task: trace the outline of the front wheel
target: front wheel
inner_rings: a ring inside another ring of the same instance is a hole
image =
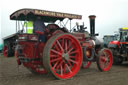
[[[102,71],[108,71],[111,67],[113,62],[113,58],[112,54],[110,50],[106,48],[102,49],[101,49],[98,54],[97,61],[97,65],[99,70]]]

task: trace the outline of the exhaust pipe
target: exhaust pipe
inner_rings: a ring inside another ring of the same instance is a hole
[[[95,15],[91,15],[89,16],[90,22],[90,35],[93,36],[98,36],[98,34],[95,34],[95,20],[96,16]]]

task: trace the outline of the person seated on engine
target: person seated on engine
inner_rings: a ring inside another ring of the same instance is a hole
[[[37,17],[37,19],[33,22],[33,26],[34,30],[33,28],[33,33],[35,33],[39,34],[39,41],[44,42],[46,41],[44,33],[45,29],[45,25],[43,19],[42,21],[41,17]]]

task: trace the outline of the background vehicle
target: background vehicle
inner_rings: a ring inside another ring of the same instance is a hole
[[[16,43],[16,36],[17,38],[16,34],[13,34],[8,36],[4,38],[3,39],[4,44],[3,48],[3,52],[5,57],[10,57],[14,56]]]
[[[112,51],[113,55],[113,61],[114,59],[113,63],[116,64],[120,64],[124,61],[127,61],[128,59],[128,28],[120,28],[119,31],[119,36],[117,36],[117,40],[113,41],[110,42],[108,46]]]
[[[10,17],[11,20],[16,20],[17,22],[21,21],[25,21],[22,23],[25,23],[30,20],[33,21],[39,16],[40,16],[42,20],[46,23],[47,23],[44,34],[46,38],[46,42],[40,42],[39,35],[40,37],[43,33],[38,31],[35,33],[31,34],[27,34],[26,32],[27,28],[25,27],[26,28],[23,27],[21,32],[17,33],[17,37],[15,51],[15,55],[17,59],[17,63],[20,65],[22,64],[27,68],[33,73],[38,74],[50,73],[54,76],[59,79],[68,79],[76,75],[82,65],[83,68],[89,67],[90,63],[94,61],[97,61],[97,65],[100,71],[108,71],[112,65],[112,55],[110,50],[108,49],[102,49],[102,47],[100,41],[95,37],[99,34],[95,34],[95,17],[97,16],[91,15],[93,16],[89,16],[90,20],[90,35],[86,30],[85,32],[86,27],[83,26],[85,25],[78,25],[77,23],[76,29],[74,28],[71,29],[71,20],[76,19],[80,19],[83,17],[80,15],[72,14],[56,12],[42,10],[34,9],[22,9],[13,13]],[[65,24],[62,26],[63,21],[66,17],[70,22],[70,30],[67,29]],[[59,25],[55,24],[55,20],[56,21],[59,20]]]
[[[104,47],[106,47],[107,48],[110,41],[112,41],[116,40],[116,35],[106,35],[103,37],[104,43]]]

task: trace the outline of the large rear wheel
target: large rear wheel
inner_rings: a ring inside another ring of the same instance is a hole
[[[102,49],[98,54],[97,61],[97,65],[100,71],[108,71],[111,67],[113,62],[113,58],[112,54],[110,50],[106,48]]]
[[[55,76],[56,78],[61,79],[68,79],[74,76],[75,75],[76,75],[80,68],[82,63],[82,51],[81,46],[78,40],[72,35],[68,33],[64,33],[66,34],[62,34],[56,35],[50,38],[46,44],[43,52],[43,64],[45,68],[46,68],[48,72]]]

